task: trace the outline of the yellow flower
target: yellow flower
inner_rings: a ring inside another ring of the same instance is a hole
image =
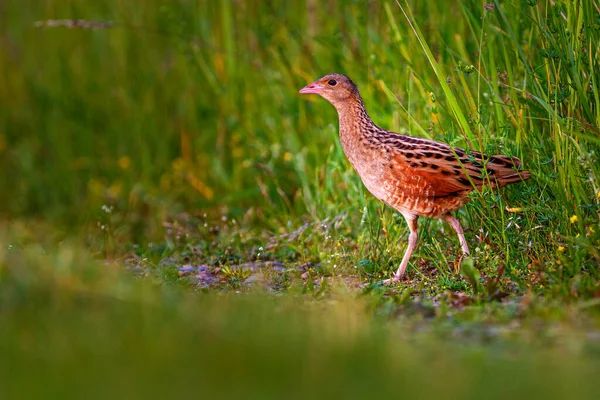
[[[573,224],[577,222],[578,222],[578,218],[577,215],[574,215],[570,217],[570,223]]]
[[[232,150],[232,154],[234,158],[241,158],[244,154],[244,149],[240,147],[236,147]]]
[[[598,191],[597,196],[600,201],[600,191]]]
[[[292,158],[292,153],[288,152],[285,152],[283,156],[284,161],[288,162],[291,161],[293,157]]]
[[[565,247],[563,246],[559,246],[557,249],[557,251],[562,253],[563,252],[565,251]]]
[[[129,168],[131,162],[130,158],[126,156],[123,156],[119,158],[118,163],[121,169],[125,170]]]

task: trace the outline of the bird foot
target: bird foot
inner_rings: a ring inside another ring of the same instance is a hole
[[[384,280],[383,279],[382,284],[386,285],[391,284],[395,284],[401,281],[403,276],[396,274],[394,276],[389,279]]]

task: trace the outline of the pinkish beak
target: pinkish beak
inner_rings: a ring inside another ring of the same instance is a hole
[[[300,94],[319,94],[321,89],[324,87],[315,83],[313,83],[306,86],[299,91]]]

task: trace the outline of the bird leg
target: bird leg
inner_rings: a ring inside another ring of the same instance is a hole
[[[458,236],[463,252],[467,255],[471,254],[470,253],[464,234],[462,227],[459,221],[449,213],[441,217],[449,223],[456,232]],[[455,272],[458,273],[459,271],[460,265],[462,261],[462,256],[458,263],[455,267]]]
[[[418,225],[417,221],[419,216],[409,215],[404,215],[408,225],[410,232],[408,240],[408,246],[403,257],[399,267],[393,277],[389,279],[383,281],[384,284],[393,282],[397,282],[401,280],[404,275],[406,269],[410,258],[412,253],[417,246],[418,236]]]
[[[459,221],[452,215],[449,213],[443,216],[442,218],[449,223],[456,232],[458,236],[461,247],[464,253],[470,254],[470,252],[464,234],[462,227]]]

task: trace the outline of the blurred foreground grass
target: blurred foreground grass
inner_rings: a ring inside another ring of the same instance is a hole
[[[274,297],[258,290],[243,295],[232,293],[200,294],[171,285],[161,287],[142,283],[118,268],[93,261],[76,243],[66,242],[50,252],[41,243],[7,250],[6,230],[0,234],[0,381],[5,398],[154,398],[200,396],[207,398],[359,398],[383,396],[417,396],[421,398],[593,398],[599,389],[597,379],[599,346],[598,328],[574,308],[516,304],[517,319],[510,326],[492,315],[503,315],[508,312],[490,307],[485,318],[438,310],[438,319],[418,311],[406,314],[398,303],[386,301],[372,293],[356,298],[339,281],[326,301],[304,294]]]

